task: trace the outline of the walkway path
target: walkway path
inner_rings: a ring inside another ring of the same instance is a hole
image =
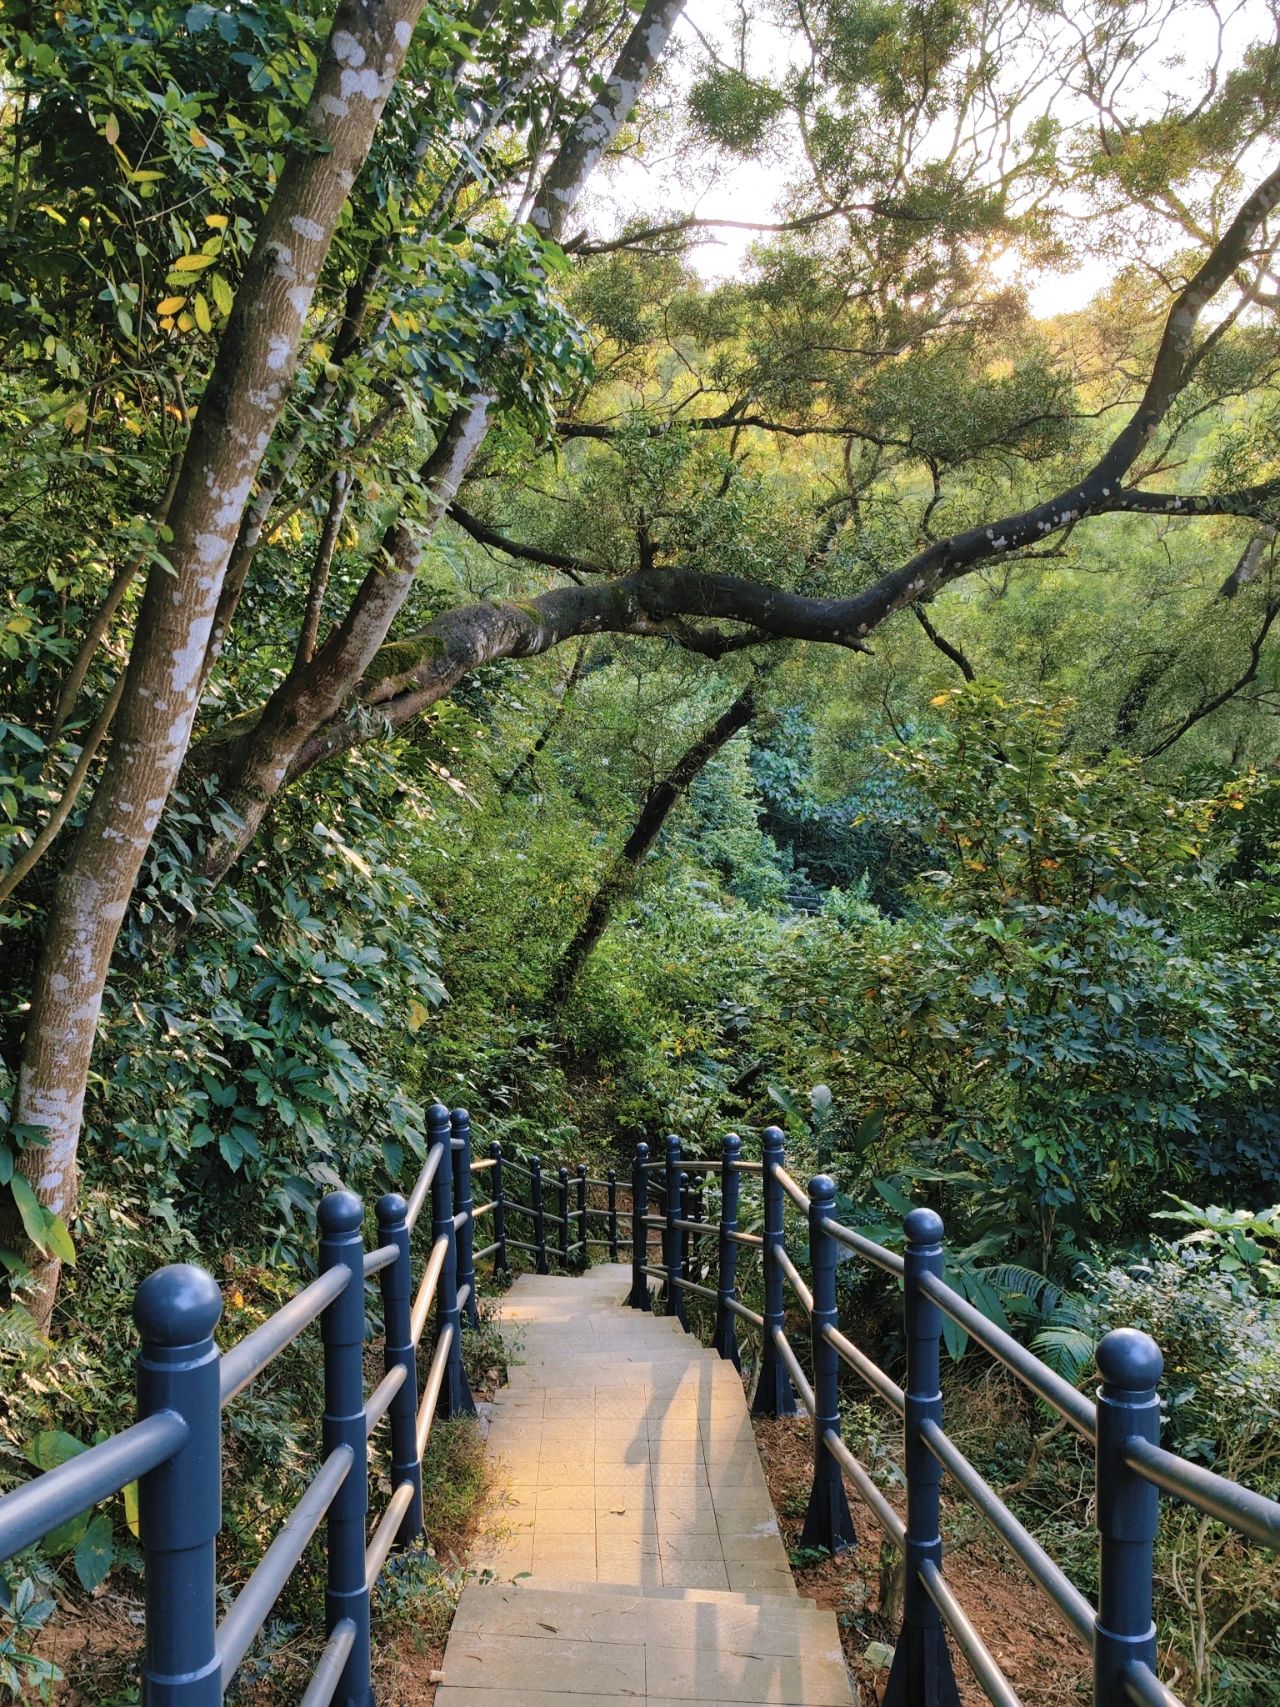
[[[758,1458],[740,1376],[670,1320],[625,1308],[630,1269],[607,1264],[580,1278],[519,1277],[506,1296],[501,1317],[512,1359],[510,1383],[495,1400],[490,1442],[502,1491],[494,1518],[498,1539],[475,1563],[498,1579],[463,1591],[447,1648],[436,1707],[617,1707],[623,1701],[790,1704],[794,1707],[853,1707],[835,1617],[797,1596]]]

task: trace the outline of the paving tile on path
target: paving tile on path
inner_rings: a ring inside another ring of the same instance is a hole
[[[478,1636],[461,1632],[449,1639],[443,1668],[449,1689],[485,1688],[505,1690],[508,1703],[526,1698],[529,1691],[553,1691],[568,1694],[644,1697],[646,1686],[646,1651],[640,1643],[577,1642],[553,1638],[533,1640],[491,1635]]]

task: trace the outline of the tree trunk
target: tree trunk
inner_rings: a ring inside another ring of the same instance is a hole
[[[293,669],[251,728],[221,755],[222,791],[241,822],[237,831],[218,837],[209,850],[203,874],[210,882],[220,881],[251,842],[278,791],[298,773],[313,742],[355,694],[407,598],[423,552],[485,439],[492,397],[477,388],[456,409],[420,476],[433,497],[428,514],[413,524],[393,523],[344,620],[309,664]],[[614,71],[590,111],[573,123],[547,172],[530,220],[546,236],[557,239],[593,168],[628,117],[642,88],[663,52],[685,0],[649,0],[621,50]]]
[[[684,752],[669,772],[650,788],[631,832],[592,899],[583,920],[552,975],[546,992],[549,1007],[565,1001],[619,906],[634,889],[641,868],[679,800],[716,754],[753,719],[757,711],[754,683]]]
[[[190,434],[169,513],[168,568],[151,568],[116,721],[114,742],[79,836],[58,883],[32,995],[15,1109],[16,1120],[45,1129],[46,1145],[25,1149],[19,1164],[47,1210],[67,1220],[76,1202],[78,1142],[86,1084],[109,963],[140,866],[185,754],[197,704],[199,680],[221,587],[256,472],[291,386],[304,322],[342,209],[368,154],[385,102],[404,60],[423,0],[390,0],[376,7],[340,0],[304,125],[308,143],[291,154],[259,231]],[[33,1314],[47,1325],[55,1297],[59,1264],[33,1255]]]

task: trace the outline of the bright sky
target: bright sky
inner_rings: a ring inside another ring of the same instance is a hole
[[[659,209],[709,218],[764,221],[776,216],[789,168],[784,160],[732,163],[708,156],[701,171],[679,173],[657,148],[646,162],[629,161],[617,166],[592,197],[591,224],[599,230],[613,232],[629,217]],[[1270,32],[1272,16],[1265,0],[1229,0],[1220,8],[1191,1],[1175,19],[1167,49],[1163,34],[1147,65],[1146,87],[1134,110],[1153,110],[1163,98],[1199,87],[1216,50],[1221,20],[1228,64],[1237,60],[1242,46]],[[1005,279],[1023,278],[1033,313],[1047,316],[1081,307],[1109,282],[1115,263],[1093,257],[1069,273],[1023,272],[1018,257],[1011,255],[998,272]],[[730,31],[738,11],[727,12],[722,0],[693,0],[677,29],[677,86],[688,84],[705,57],[702,41],[715,42],[727,59],[735,59]],[[690,262],[709,283],[742,275],[753,233],[724,229],[712,232],[692,252]],[[777,77],[779,65],[795,55],[794,38],[769,22],[753,23],[752,69]],[[1084,104],[1058,95],[1049,110],[1066,125],[1088,115]],[[1083,219],[1088,214],[1083,202],[1064,211]],[[1028,121],[1046,108],[1027,107]]]

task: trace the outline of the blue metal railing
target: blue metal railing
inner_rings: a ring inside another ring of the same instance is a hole
[[[391,1550],[423,1535],[422,1463],[435,1418],[475,1412],[461,1356],[464,1325],[477,1321],[477,1262],[506,1270],[511,1250],[529,1254],[538,1272],[588,1263],[591,1247],[631,1246],[630,1305],[649,1311],[656,1280],[665,1312],[683,1320],[688,1295],[715,1304],[713,1348],[739,1368],[739,1323],[761,1335],[761,1353],[752,1407],[756,1415],[794,1415],[798,1398],[813,1420],[813,1481],[801,1543],[838,1552],[854,1541],[846,1481],[906,1558],[903,1619],[884,1707],[952,1707],[959,1699],[944,1632],[948,1630],[990,1701],[1016,1707],[1019,1699],[944,1578],[940,1530],[941,1479],[950,1475],[1093,1654],[1095,1707],[1182,1707],[1157,1678],[1153,1556],[1162,1492],[1185,1501],[1261,1546],[1280,1548],[1280,1505],[1159,1447],[1159,1350],[1147,1335],[1120,1328],[1098,1346],[1099,1396],[1094,1404],[944,1282],[941,1218],[921,1207],[907,1215],[902,1256],[834,1220],[835,1183],[819,1174],[803,1189],[786,1170],[782,1132],[766,1129],[761,1162],[742,1161],[740,1139],[729,1134],[716,1160],[687,1158],[671,1136],[657,1162],[642,1143],[632,1165],[629,1210],[620,1206],[616,1171],[600,1179],[558,1168],[549,1209],[541,1157],[507,1158],[497,1143],[473,1161],[469,1116],[434,1105],[428,1113],[428,1154],[407,1199],[393,1192],[377,1201],[378,1245],[365,1251],[361,1200],[339,1190],[320,1204],[318,1275],[267,1321],[222,1354],[213,1343],[222,1298],[207,1272],[183,1263],[151,1274],[137,1292],[139,1422],[0,1499],[0,1559],[9,1557],[137,1479],[147,1601],[142,1694],[147,1707],[212,1707],[220,1703],[279,1595],[322,1525],[326,1534],[325,1648],[302,1697],[303,1707],[371,1707],[370,1594]],[[940,1388],[942,1318],[946,1315],[1095,1447],[1101,1593],[1095,1610],[944,1431]],[[325,1393],[319,1466],[312,1482],[218,1623],[215,1543],[221,1522],[221,1412],[315,1321],[320,1323]],[[835,1271],[841,1249],[902,1281],[906,1373],[901,1387],[840,1329]],[[840,1369],[847,1368],[903,1418],[907,1515],[897,1512],[840,1436]],[[364,1286],[376,1276],[383,1300],[383,1375],[366,1399]],[[387,1422],[392,1495],[369,1534],[369,1440]],[[737,1267],[741,1251],[763,1259],[763,1314],[738,1298]],[[740,1229],[741,1183],[761,1176],[763,1232]],[[788,1290],[808,1319],[808,1373],[786,1333]],[[787,1205],[805,1217],[809,1278],[787,1247]],[[430,1201],[431,1239],[415,1287],[411,1235]],[[703,1181],[716,1174],[721,1192],[718,1221],[704,1220]],[[692,1239],[715,1274],[714,1287],[690,1278]],[[419,1348],[434,1317],[434,1344],[419,1394]],[[661,1264],[649,1262],[652,1232],[661,1233]],[[475,1177],[487,1178],[488,1201],[474,1203]],[[477,1222],[493,1237],[476,1249]]]
[[[469,1119],[435,1104],[428,1113],[428,1155],[408,1198],[390,1193],[376,1203],[379,1244],[365,1251],[362,1201],[349,1191],[332,1192],[319,1206],[318,1274],[281,1309],[223,1354],[213,1341],[223,1302],[212,1276],[192,1264],[172,1265],[148,1276],[135,1295],[134,1315],[141,1341],[137,1370],[139,1422],[0,1499],[0,1560],[9,1557],[137,1480],[139,1530],[144,1556],[146,1609],[142,1685],[146,1707],[217,1707],[305,1551],[323,1525],[326,1533],[325,1647],[303,1697],[305,1707],[372,1707],[369,1596],[393,1545],[408,1545],[423,1534],[421,1464],[435,1417],[474,1413],[461,1355],[461,1320],[476,1320],[474,1262],[479,1254],[506,1261],[500,1244],[475,1253],[474,1223],[498,1208],[472,1201]],[[324,1395],[319,1469],[219,1622],[215,1545],[222,1521],[221,1412],[317,1320],[322,1344]],[[365,1285],[377,1277],[384,1321],[383,1377],[365,1398]],[[388,1424],[391,1497],[369,1536],[369,1441],[384,1421]],[[430,1198],[432,1240],[415,1293],[410,1234]],[[434,1313],[435,1344],[419,1404],[417,1382],[419,1344]],[[473,1169],[501,1179],[500,1151]]]
[[[761,1335],[761,1352],[752,1409],[756,1415],[792,1415],[798,1398],[813,1420],[813,1483],[800,1544],[838,1552],[854,1541],[846,1479],[904,1557],[904,1608],[883,1707],[958,1707],[959,1696],[944,1632],[949,1632],[988,1699],[1002,1707],[1019,1707],[1018,1696],[944,1578],[940,1525],[941,1484],[944,1473],[960,1488],[1093,1655],[1094,1707],[1182,1707],[1156,1675],[1154,1556],[1161,1492],[1184,1501],[1259,1545],[1280,1550],[1280,1504],[1159,1446],[1161,1353],[1150,1336],[1124,1327],[1108,1333],[1097,1347],[1098,1393],[1095,1404],[967,1302],[943,1279],[943,1223],[931,1209],[915,1208],[904,1218],[905,1250],[900,1256],[834,1220],[835,1184],[827,1175],[814,1176],[805,1191],[786,1171],[783,1132],[771,1127],[763,1135],[763,1162],[743,1163],[737,1135],[727,1137],[718,1160],[684,1158],[678,1137],[667,1137],[660,1163],[639,1145],[633,1169],[633,1307],[651,1309],[650,1280],[660,1283],[664,1312],[683,1316],[676,1299],[692,1293],[715,1301],[714,1349],[740,1368],[736,1326],[744,1320]],[[944,1431],[940,1382],[942,1317],[950,1318],[1095,1448],[1100,1593],[1095,1609]],[[901,1387],[840,1330],[835,1267],[840,1248],[902,1281],[906,1375]],[[842,1440],[840,1425],[840,1367],[848,1369],[902,1417],[907,1515],[900,1515]],[[721,1209],[718,1224],[687,1216],[680,1180],[718,1173]],[[737,1257],[741,1247],[761,1249],[764,1314],[749,1311],[737,1297]],[[738,1230],[741,1176],[762,1174],[764,1232],[757,1239]],[[788,1289],[808,1319],[810,1379],[785,1329]],[[807,1281],[787,1248],[787,1204],[804,1216],[811,1276]],[[688,1235],[704,1238],[703,1259],[717,1271],[714,1289],[689,1277]],[[649,1238],[661,1233],[662,1265],[650,1263]],[[651,1192],[661,1200],[661,1211],[650,1213]]]

